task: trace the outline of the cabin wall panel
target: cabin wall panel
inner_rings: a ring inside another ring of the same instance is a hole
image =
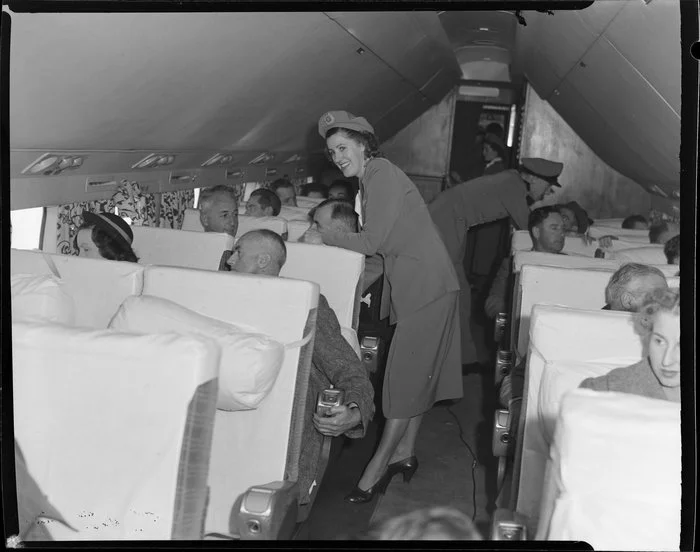
[[[418,180],[430,182],[429,188],[423,196],[435,194],[433,189],[437,186],[439,192],[440,179],[447,174],[449,163],[450,149],[453,121],[456,103],[457,91],[453,90],[438,104],[434,106],[391,138],[382,144],[381,149],[391,161],[401,168],[408,176],[416,175]]]
[[[616,171],[601,160],[550,105],[539,97],[532,87],[528,85],[521,151],[521,157],[541,157],[564,163],[564,168],[559,179],[562,188],[557,190],[554,199],[546,203],[576,201],[586,210],[592,218],[615,218],[637,213],[647,215],[651,207],[651,196],[639,184]]]

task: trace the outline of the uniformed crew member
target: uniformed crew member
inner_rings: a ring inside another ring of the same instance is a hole
[[[320,229],[324,243],[349,249],[368,255],[380,254],[384,259],[386,281],[390,290],[391,322],[396,324],[385,371],[382,405],[386,423],[379,446],[358,483],[345,500],[357,503],[368,502],[375,494],[383,492],[394,475],[402,472],[408,481],[417,468],[415,441],[423,414],[437,401],[463,397],[459,344],[458,281],[448,254],[417,188],[399,168],[380,156],[374,130],[367,120],[344,111],[331,111],[319,119],[318,131],[326,141],[329,157],[346,178],[357,176],[360,182],[362,229],[359,233],[345,233]]]
[[[462,364],[477,362],[477,354],[470,330],[471,302],[470,288],[463,265],[468,227],[509,217],[517,230],[528,228],[529,206],[545,197],[554,186],[561,187],[557,180],[563,168],[561,163],[539,158],[525,158],[518,169],[507,170],[494,175],[480,177],[446,190],[438,195],[429,205],[429,210],[446,246],[458,275],[461,289],[460,304]]]

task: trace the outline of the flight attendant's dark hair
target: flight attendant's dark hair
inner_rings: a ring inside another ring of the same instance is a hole
[[[384,156],[379,150],[379,144],[377,138],[373,133],[354,130],[342,127],[335,127],[327,130],[325,137],[327,139],[331,136],[341,131],[345,133],[348,137],[365,146],[365,155],[367,159],[382,157]],[[330,162],[332,160],[326,148],[325,155]]]

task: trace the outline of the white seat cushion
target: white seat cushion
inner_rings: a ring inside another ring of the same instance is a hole
[[[78,533],[56,522],[46,526],[56,540],[90,540],[200,538],[207,496],[206,483],[214,418],[219,351],[214,341],[179,335],[143,335],[42,324],[14,323],[12,334],[15,437],[25,456],[27,468],[49,500]]]
[[[306,220],[292,220],[287,222],[288,234],[287,242],[297,242],[305,232],[309,229],[311,225],[310,221]]]
[[[126,299],[110,324],[112,329],[145,333],[178,333],[183,335],[192,334],[214,339],[221,349],[217,408],[229,411],[255,409],[269,393],[279,373],[284,357],[284,347],[272,338],[255,332],[250,328],[244,328],[198,314],[171,301],[146,295]]]
[[[681,451],[680,404],[621,393],[602,393],[589,390],[575,390],[564,397],[551,452],[549,485],[554,488],[547,492],[550,502],[544,510],[538,539],[573,541],[585,541],[597,550],[679,550],[681,517]]]
[[[75,310],[73,301],[69,294],[65,291],[62,282],[52,275],[15,274],[11,278],[11,293],[12,321],[39,321],[59,323],[69,325],[75,325]]]
[[[111,261],[102,259],[88,259],[75,256],[45,253],[12,249],[10,260],[10,269],[12,274],[53,274],[45,256],[49,257],[60,274],[62,289],[69,295],[73,302],[76,326],[96,328],[106,328],[110,321],[125,298],[131,295],[138,295],[142,292],[144,267],[138,263]]]
[[[309,221],[308,215],[310,210],[313,207],[298,207],[288,206],[284,205],[286,206],[282,206],[281,210],[278,216],[288,221]]]
[[[239,214],[236,238],[252,230],[261,229],[268,229],[273,231],[280,235],[287,233],[287,221],[279,217],[253,217]],[[198,209],[186,209],[185,216],[183,221],[182,230],[196,232],[205,232],[201,224]]]
[[[173,266],[211,270],[218,270],[223,252],[233,248],[234,238],[228,234],[220,233],[193,232],[163,228],[143,227],[132,227],[134,235],[133,247],[142,264]]]

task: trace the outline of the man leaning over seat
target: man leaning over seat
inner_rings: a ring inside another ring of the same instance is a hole
[[[315,480],[319,466],[324,436],[335,437],[342,435],[352,438],[363,438],[374,413],[374,391],[366,370],[353,349],[341,334],[339,323],[335,314],[322,293],[319,298],[309,391],[309,397],[306,403],[305,420],[313,422],[304,424],[303,445],[299,468],[299,482],[301,493],[300,506],[309,503],[314,486],[321,482]],[[248,232],[239,238],[228,261],[231,272],[236,272],[277,277],[286,260],[286,245],[279,235],[271,231],[262,229]],[[331,408],[329,417],[321,417],[315,413],[316,397],[319,392],[332,386],[345,392],[345,404]]]

